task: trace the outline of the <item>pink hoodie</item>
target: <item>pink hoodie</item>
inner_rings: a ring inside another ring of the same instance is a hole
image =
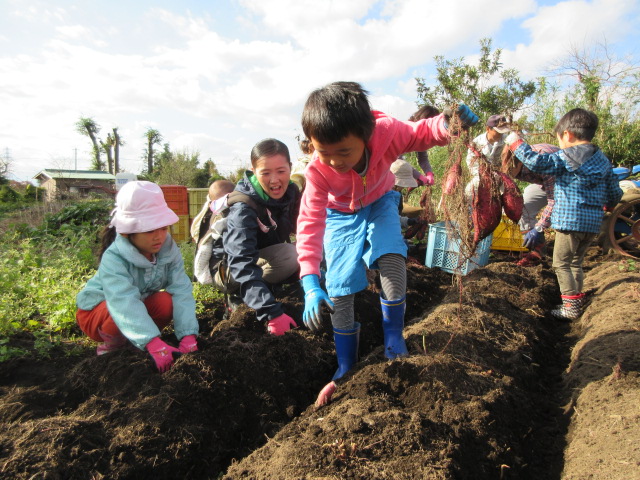
[[[378,111],[373,111],[376,123],[373,133],[367,145],[370,157],[367,173],[363,178],[352,169],[345,173],[340,173],[319,161],[315,154],[305,171],[306,187],[303,193],[299,212],[296,240],[298,259],[301,269],[300,275],[319,274],[326,220],[326,208],[352,213],[376,201],[393,188],[396,179],[390,170],[390,166],[403,152],[422,151],[437,145],[442,146],[449,142],[449,132],[444,126],[444,119],[443,115],[416,122],[403,122]]]

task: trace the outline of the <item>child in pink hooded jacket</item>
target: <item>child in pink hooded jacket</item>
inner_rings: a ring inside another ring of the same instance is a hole
[[[315,153],[305,172],[306,184],[299,213],[296,243],[305,298],[304,324],[312,330],[320,329],[321,322],[321,307],[323,303],[330,308],[338,363],[338,368],[331,382],[320,391],[316,404],[323,405],[329,402],[336,388],[335,380],[343,377],[356,361],[360,324],[354,320],[354,294],[367,287],[366,269],[380,269],[385,356],[391,359],[408,354],[403,337],[406,285],[406,244],[402,236],[398,208],[401,197],[393,188],[395,181],[389,167],[401,154],[447,144],[450,138],[444,114],[416,122],[404,122],[370,109],[366,91],[356,82],[335,82],[312,92],[305,104],[302,117],[303,132],[314,146]],[[474,125],[478,117],[466,106],[460,105],[457,112],[464,125]],[[327,264],[326,292],[320,287],[320,264],[324,250]]]

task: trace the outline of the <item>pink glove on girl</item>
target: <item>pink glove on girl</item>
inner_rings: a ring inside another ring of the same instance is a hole
[[[297,327],[296,322],[288,315],[283,313],[283,314],[279,316],[274,318],[268,322],[268,332],[273,335],[279,336],[282,335],[292,327]]]
[[[178,348],[180,352],[184,354],[194,352],[198,350],[197,343],[196,335],[185,335],[181,340]]]
[[[182,353],[178,349],[170,346],[160,339],[160,337],[156,337],[148,343],[145,347],[152,357],[159,372],[163,373],[170,369],[174,361],[173,353],[180,355]]]

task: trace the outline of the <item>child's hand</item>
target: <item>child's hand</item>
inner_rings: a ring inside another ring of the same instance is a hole
[[[184,354],[194,352],[198,350],[196,335],[185,335],[181,340],[179,346],[179,351]]]
[[[311,331],[315,331],[319,330],[322,322],[321,311],[322,302],[333,312],[334,305],[324,290],[320,287],[318,275],[313,274],[302,276],[301,283],[305,293],[305,306],[303,316],[303,322]]]
[[[273,335],[279,336],[282,335],[293,327],[297,327],[296,322],[288,315],[283,313],[283,314],[268,321],[268,332]]]
[[[445,128],[449,129],[449,124],[452,116],[457,116],[459,119],[461,128],[466,129],[474,125],[478,122],[479,118],[469,107],[463,104],[459,104],[455,112],[449,107],[445,108],[443,112],[445,119]],[[457,132],[450,132],[450,134],[457,134]]]
[[[148,343],[145,347],[152,357],[159,372],[162,373],[168,371],[174,362],[174,353],[177,357],[181,355],[181,351],[176,348],[170,346],[160,339],[160,337],[156,337]]]

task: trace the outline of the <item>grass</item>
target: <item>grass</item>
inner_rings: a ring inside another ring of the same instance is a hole
[[[64,344],[71,348],[64,349],[73,353],[75,346],[85,345],[88,341],[76,325],[76,295],[96,272],[100,230],[108,222],[112,201],[96,199],[63,202],[52,204],[38,204],[26,209],[22,208],[7,212],[0,225],[0,321],[0,361],[33,353],[13,344],[12,339],[28,334],[34,339],[35,355],[48,356],[51,349],[58,345]],[[202,312],[206,304],[222,297],[214,287],[195,284],[194,289],[198,313]],[[192,279],[195,245],[183,242],[180,246],[185,264],[186,273]]]

